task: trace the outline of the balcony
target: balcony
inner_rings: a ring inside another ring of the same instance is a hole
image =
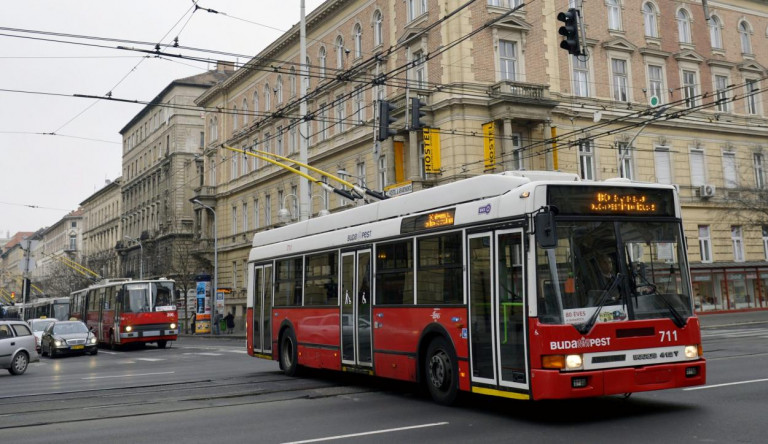
[[[491,86],[489,92],[492,114],[495,119],[512,118],[522,118],[535,121],[548,119],[551,111],[557,106],[559,102],[551,98],[548,85],[511,81],[505,80]]]

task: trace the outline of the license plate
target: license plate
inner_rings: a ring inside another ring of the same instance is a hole
[[[74,345],[70,348],[73,350],[80,350],[84,349],[85,346],[83,345]]]
[[[160,336],[160,330],[156,331],[152,330],[154,331],[147,331],[143,332],[143,336],[145,337],[156,336]]]

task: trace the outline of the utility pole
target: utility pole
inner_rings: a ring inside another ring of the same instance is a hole
[[[21,247],[24,252],[24,255],[21,263],[19,264],[22,272],[22,306],[21,315],[22,319],[25,319],[26,313],[25,313],[30,291],[30,287],[29,272],[35,268],[35,264],[33,259],[31,259],[31,249],[37,246],[37,241],[35,241],[24,239],[21,243]]]
[[[309,67],[307,64],[306,31],[305,0],[301,0],[300,7],[300,66],[305,67],[300,73],[301,80],[300,83],[300,115],[302,119],[299,128],[299,163],[308,164],[308,149],[309,123],[306,117],[308,112],[306,98],[309,75]],[[302,175],[299,180],[299,220],[301,221],[309,219],[311,202],[311,197],[309,183],[308,179]],[[302,166],[299,170],[307,175],[308,169]]]

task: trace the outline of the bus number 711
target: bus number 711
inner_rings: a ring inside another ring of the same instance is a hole
[[[658,331],[661,336],[661,342],[668,342],[677,341],[678,337],[677,330],[672,330],[674,331]]]

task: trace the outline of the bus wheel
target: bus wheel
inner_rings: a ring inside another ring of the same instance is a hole
[[[291,328],[288,328],[284,333],[281,339],[280,346],[280,366],[286,376],[295,376],[298,369],[297,348],[295,334]]]
[[[163,349],[165,349],[167,345],[167,340],[158,340],[157,344],[158,348]]]
[[[431,396],[435,402],[445,405],[451,405],[455,400],[458,393],[458,364],[455,352],[443,337],[438,337],[432,340],[427,350],[425,363],[426,375],[426,384]]]

